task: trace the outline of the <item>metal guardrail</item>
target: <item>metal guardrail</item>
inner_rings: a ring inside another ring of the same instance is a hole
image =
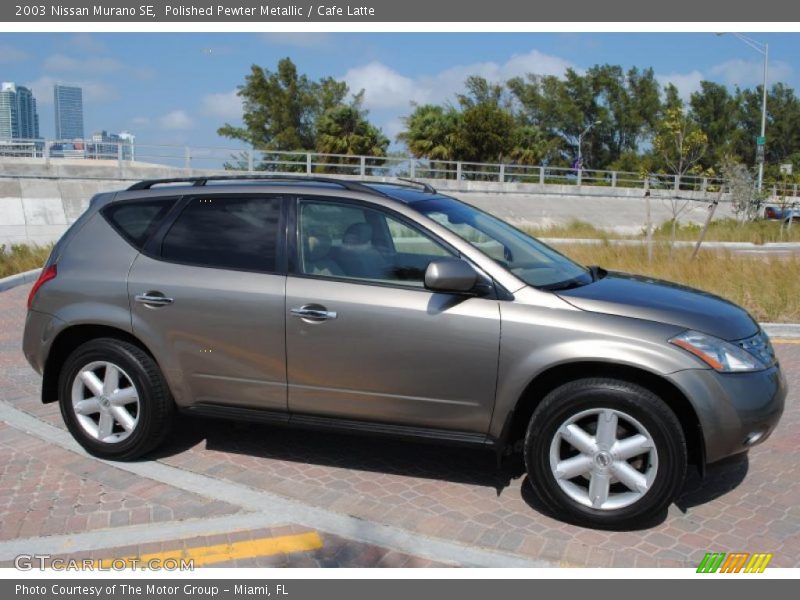
[[[504,183],[521,183],[608,187],[613,188],[644,188],[681,191],[716,192],[725,183],[722,178],[687,175],[682,177],[668,174],[652,173],[646,176],[632,172],[503,163],[482,163],[425,159],[406,156],[360,156],[299,151],[260,150],[243,147],[204,147],[148,144],[95,140],[16,140],[0,140],[0,157],[37,158],[46,162],[68,159],[116,161],[120,168],[133,162],[190,169],[231,170],[254,173],[262,172],[353,175],[365,177],[382,176]],[[775,195],[798,197],[798,184],[785,185],[766,181],[764,186]]]

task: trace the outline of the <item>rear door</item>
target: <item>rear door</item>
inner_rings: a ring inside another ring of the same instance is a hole
[[[285,412],[287,407],[285,346],[285,259],[284,244],[285,200],[282,196],[264,195],[221,196],[210,194],[184,198],[134,262],[129,275],[128,290],[134,332],[153,352],[168,380],[179,405],[204,404],[244,406]]]

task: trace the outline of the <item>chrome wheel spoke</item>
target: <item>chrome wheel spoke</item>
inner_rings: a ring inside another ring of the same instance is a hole
[[[617,440],[610,450],[616,459],[627,460],[645,453],[649,451],[653,446],[651,441],[645,436],[641,434],[637,434],[621,440]]]
[[[109,437],[113,431],[114,419],[109,411],[105,410],[100,412],[97,437],[102,441]]]
[[[564,440],[582,453],[590,455],[597,451],[597,445],[594,438],[577,425],[573,423],[564,428],[561,432],[561,435]]]
[[[113,415],[114,420],[128,432],[132,431],[135,426],[135,418],[123,407],[119,406],[115,406],[110,409],[110,413]]]
[[[592,472],[589,487],[588,493],[592,508],[601,508],[604,503],[608,500],[610,488],[610,474],[606,471],[597,470]]]
[[[557,464],[556,469],[554,473],[557,479],[570,479],[589,472],[593,463],[593,459],[590,455],[580,454],[576,456],[562,461]]]
[[[114,393],[110,398],[110,402],[112,406],[120,407],[134,402],[138,402],[139,398],[135,388],[131,387],[121,389]]]
[[[80,377],[83,383],[91,392],[95,396],[101,396],[103,393],[103,383],[93,371],[85,370],[80,373]]]
[[[76,413],[80,415],[91,415],[100,412],[101,408],[99,403],[96,397],[95,397],[84,400],[82,400],[74,404],[74,408]]]
[[[616,461],[611,466],[611,471],[617,479],[632,491],[642,493],[646,492],[648,488],[647,480],[645,475],[635,469],[629,464],[623,461]]]
[[[116,366],[109,364],[106,368],[103,383],[103,388],[102,393],[109,396],[118,390],[119,386],[119,380],[120,372]]]
[[[598,416],[596,438],[597,445],[605,449],[610,449],[616,440],[616,433],[618,422],[618,417],[612,410],[603,410]]]

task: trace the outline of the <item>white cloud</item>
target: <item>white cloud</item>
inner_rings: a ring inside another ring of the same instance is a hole
[[[737,85],[741,87],[749,87],[763,84],[763,62],[759,60],[732,59],[711,68],[710,72],[715,78],[728,85]],[[793,68],[788,64],[781,61],[771,61],[768,67],[768,82],[787,81],[793,74]]]
[[[346,72],[343,78],[354,93],[365,89],[365,105],[370,108],[391,108],[408,107],[411,102],[423,103],[429,101],[429,90],[425,89],[416,81],[401,74],[380,62],[373,61],[363,66],[351,69]]]
[[[4,44],[0,44],[0,64],[8,64],[22,61],[27,59],[29,55],[23,51],[10,45]]]
[[[150,117],[139,116],[133,118],[130,122],[135,126],[141,127],[150,125],[151,121]]]
[[[260,37],[263,41],[271,45],[276,45],[289,46],[297,48],[314,48],[326,45],[330,39],[330,35],[326,33],[322,33],[304,32],[300,33],[290,32],[268,32],[260,34]]]
[[[119,93],[115,87],[104,83],[91,80],[79,79],[70,79],[67,83],[81,87],[83,91],[83,99],[85,103],[98,103],[107,102],[119,98]],[[62,80],[53,76],[45,75],[34,81],[24,84],[32,89],[38,104],[43,105],[48,105],[53,103],[53,89],[54,85]]]
[[[164,129],[177,130],[188,129],[192,127],[193,121],[191,117],[183,110],[174,110],[161,116],[158,120],[159,125]]]
[[[458,65],[444,70],[434,75],[414,78],[406,76],[382,63],[376,61],[348,70],[343,78],[354,92],[365,89],[365,105],[369,108],[407,108],[410,103],[442,102],[453,99],[454,95],[462,91],[466,79],[471,75],[479,75],[492,82],[500,83],[514,77],[531,73],[546,75],[562,76],[568,67],[577,68],[566,59],[541,53],[537,49],[524,54],[514,55],[505,63],[486,62]]]
[[[663,87],[670,83],[676,86],[681,97],[684,101],[688,100],[691,94],[699,90],[701,81],[707,79],[699,70],[694,70],[688,73],[657,74],[656,79]]]
[[[115,59],[106,57],[94,57],[83,59],[78,59],[62,54],[55,54],[46,58],[43,64],[45,70],[53,72],[83,72],[99,74],[113,73],[121,70],[125,66]]]
[[[242,100],[237,94],[237,89],[227,92],[210,94],[203,97],[202,102],[202,111],[204,115],[215,117],[222,119],[241,119],[243,110],[242,107]]]
[[[87,33],[79,33],[69,38],[66,42],[65,46],[87,53],[94,54],[98,54],[106,52],[107,48],[105,44],[95,39],[94,37]]]

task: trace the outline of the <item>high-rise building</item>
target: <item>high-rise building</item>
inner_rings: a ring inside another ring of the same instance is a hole
[[[12,82],[1,82],[0,87],[0,139],[39,139],[39,120],[36,105],[36,101],[31,90],[23,86],[19,86]]]
[[[75,86],[57,83],[54,87],[55,129],[56,140],[66,140],[83,139],[84,133],[82,88]]]
[[[118,160],[120,158],[123,160],[134,160],[135,146],[135,137],[132,133],[125,131],[118,133],[109,133],[105,130],[93,133],[90,144],[87,145],[86,158]]]

